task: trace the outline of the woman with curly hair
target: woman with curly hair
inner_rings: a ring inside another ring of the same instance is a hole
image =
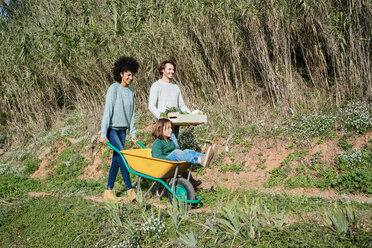
[[[115,82],[110,86],[107,92],[105,106],[101,126],[101,135],[99,141],[102,144],[109,142],[119,150],[123,150],[124,148],[126,134],[128,130],[134,142],[136,141],[135,116],[135,102],[133,89],[129,86],[132,82],[135,74],[137,73],[139,66],[138,62],[132,58],[123,56],[114,63],[113,74]],[[117,175],[118,169],[120,169],[128,194],[128,199],[131,201],[135,201],[136,197],[131,184],[129,173],[124,164],[124,163],[119,154],[113,151],[112,162],[109,173],[107,188],[104,193],[104,201],[115,201],[115,196],[112,189]]]

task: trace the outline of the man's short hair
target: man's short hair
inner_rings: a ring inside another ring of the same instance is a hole
[[[159,64],[158,71],[160,74],[161,75],[164,73],[162,72],[165,68],[166,64],[168,64],[168,63],[173,65],[174,66],[174,70],[176,70],[176,65],[174,61],[170,60],[166,60],[164,61]]]

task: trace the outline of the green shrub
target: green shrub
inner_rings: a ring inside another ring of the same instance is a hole
[[[23,163],[24,167],[25,165],[25,173],[29,174],[27,175],[34,173],[38,168],[40,164],[41,160],[40,160],[36,158],[26,158],[24,162]]]
[[[326,168],[322,167],[322,169],[318,169],[318,173],[317,176],[320,177],[324,178],[326,185],[330,185],[333,180],[337,177],[337,173],[336,169],[331,166],[327,166]]]
[[[22,148],[18,148],[6,153],[4,156],[5,157],[7,161],[11,160],[15,161],[20,162],[24,161],[26,158],[30,157],[31,152],[26,150],[27,149]]]
[[[350,150],[353,146],[353,144],[348,142],[347,140],[341,139],[340,139],[337,144],[337,145],[345,151],[346,151]]]
[[[369,169],[363,169],[351,170],[351,171],[344,174],[342,174],[336,179],[332,182],[332,186],[339,189],[341,192],[350,193],[356,193],[360,192],[370,194],[372,194],[372,171],[369,167]]]
[[[9,164],[0,164],[0,176],[5,175],[18,175],[18,176],[23,174],[25,168],[23,167],[16,166]]]
[[[276,205],[272,211],[266,206],[260,198],[253,199],[249,203],[245,197],[245,201],[242,204],[235,199],[231,202],[220,203],[217,208],[219,217],[215,220],[217,225],[226,235],[230,235],[234,237],[240,237],[244,239],[259,239],[261,236],[261,231],[273,229],[280,229],[282,228],[287,217],[286,211],[280,210]],[[232,248],[235,238],[234,238],[231,244]]]
[[[308,139],[309,140],[316,137],[328,137],[331,133],[331,131],[335,128],[336,118],[329,114],[320,114],[316,113],[310,115],[304,116],[294,123],[292,123],[285,133],[287,133],[304,140]]]
[[[0,133],[0,149],[2,149],[6,143],[7,139],[7,138],[6,134],[4,134]]]
[[[83,171],[87,164],[87,163],[84,157],[70,148],[66,148],[68,149],[63,150],[59,156],[56,162],[57,163],[57,167],[53,174],[52,173],[51,177],[54,178],[62,180],[68,180],[76,177],[82,174]]]
[[[284,180],[285,179],[287,178],[290,171],[290,167],[288,165],[286,168],[280,167],[275,168],[269,172],[271,175],[267,182],[265,182],[264,186],[266,187],[270,187],[282,184]]]
[[[314,187],[316,183],[315,182],[316,179],[312,178],[311,176],[305,175],[296,175],[298,176],[291,177],[287,180],[285,182],[285,186],[290,188],[305,187]]]
[[[292,170],[292,161],[298,160],[303,160],[307,153],[306,149],[301,151],[295,151],[287,156],[281,163],[282,166],[274,169],[270,173],[271,175],[267,182],[263,186],[268,187],[283,184],[287,187],[291,188],[302,187],[315,187],[324,189],[325,188],[330,187],[338,172],[331,166],[327,166],[323,164],[321,152],[314,153],[310,159],[311,163],[305,161],[296,167],[295,172],[297,174],[288,178],[288,176]]]
[[[353,207],[349,205],[348,205],[344,208],[339,207],[336,203],[335,203],[333,208],[329,210],[325,211],[324,216],[325,214],[325,218],[323,218],[324,222],[335,232],[341,235],[345,235],[349,233],[351,236],[353,232],[354,231],[352,230],[357,228],[357,218]]]
[[[183,129],[179,137],[178,141],[179,145],[182,150],[189,149],[193,150],[197,150],[199,149],[197,140],[193,132],[193,128],[191,127],[192,128],[187,128]]]
[[[370,164],[371,156],[371,152],[367,152],[363,150],[353,149],[348,151],[347,151],[340,154],[335,158],[335,162],[338,166],[341,171],[348,171],[354,169],[363,167],[369,164]]]
[[[340,109],[340,111],[341,119],[347,130],[350,130],[355,131],[359,133],[363,133],[372,129],[372,111],[371,104],[365,104],[361,102],[355,102],[351,103],[348,103],[345,107]]]

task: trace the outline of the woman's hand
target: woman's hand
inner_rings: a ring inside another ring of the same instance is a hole
[[[99,143],[104,144],[106,143],[104,142],[108,142],[110,141],[106,138],[100,138],[99,141]]]
[[[133,138],[131,139],[133,143],[137,143],[138,139],[137,138]]]

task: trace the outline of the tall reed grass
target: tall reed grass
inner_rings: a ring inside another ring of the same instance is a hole
[[[309,100],[316,106],[319,98],[330,104],[339,104],[346,99],[372,100],[372,71],[371,58],[372,2],[368,0],[297,1],[293,0],[248,1],[244,0],[190,0],[180,1],[150,0],[144,1],[84,0],[68,1],[27,0],[23,1],[10,1],[9,5],[1,1],[7,14],[0,17],[0,73],[1,111],[7,114],[8,132],[25,134],[51,125],[61,110],[80,109],[91,115],[89,126],[99,126],[106,89],[112,82],[111,69],[114,61],[121,55],[134,56],[142,65],[133,86],[136,92],[137,107],[146,109],[150,85],[157,79],[156,67],[161,60],[171,58],[177,62],[176,82],[180,85],[189,106],[203,106],[224,105],[242,124],[247,123],[251,106],[280,106],[285,110],[290,108],[295,111]]]

